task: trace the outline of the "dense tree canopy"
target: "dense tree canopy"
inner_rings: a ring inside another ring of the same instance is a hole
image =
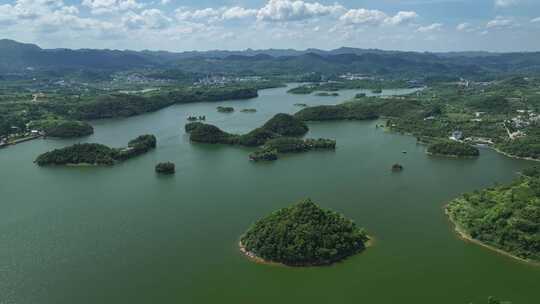
[[[51,137],[66,138],[79,137],[93,134],[94,130],[92,126],[86,122],[74,121],[62,121],[52,125],[44,130],[46,135]]]
[[[154,135],[142,135],[129,142],[127,147],[121,148],[111,148],[101,144],[91,143],[77,144],[59,149],[56,149],[39,155],[35,161],[39,166],[52,165],[73,165],[78,164],[101,165],[112,165],[116,162],[123,161],[147,152],[156,147],[156,139]]]
[[[524,176],[507,186],[499,186],[467,194],[451,202],[446,209],[450,217],[458,227],[473,238],[487,244],[501,249],[519,257],[540,262],[540,180],[537,176],[537,170],[530,170],[524,173],[533,175],[533,177]]]
[[[440,140],[442,141],[437,141],[429,145],[427,150],[430,154],[447,156],[466,157],[473,157],[479,155],[479,150],[475,147],[468,144],[452,140]]]
[[[155,168],[156,173],[161,174],[174,174],[175,172],[175,164],[170,162],[165,162],[163,163],[158,163]]]
[[[104,145],[98,144],[86,143],[84,144],[75,144],[75,145],[47,152],[38,156],[35,162],[40,166],[49,165],[83,164],[100,165],[113,165],[116,155],[116,151]]]
[[[262,126],[264,130],[276,133],[282,136],[301,136],[307,133],[309,129],[305,123],[291,115],[282,113],[278,113],[273,117]]]
[[[309,198],[290,207],[284,208],[272,213],[256,222],[241,238],[241,243],[247,251],[256,255],[266,260],[294,266],[322,265],[339,261],[364,249],[368,240],[368,236],[363,229],[358,228],[354,222],[333,211],[323,209],[314,203]]]

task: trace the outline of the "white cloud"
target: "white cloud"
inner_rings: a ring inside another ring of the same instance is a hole
[[[531,22],[534,23],[540,23],[540,17],[539,17],[532,19]]]
[[[137,0],[83,0],[82,5],[90,8],[93,14],[101,14],[110,13],[129,10],[139,9],[143,8],[144,5],[137,2]]]
[[[385,22],[392,25],[397,25],[401,24],[406,23],[415,19],[419,16],[418,15],[417,13],[413,11],[399,11],[395,16],[387,18]]]
[[[500,16],[497,16],[496,18],[490,21],[486,24],[486,28],[491,29],[497,29],[510,28],[515,26],[514,20]]]
[[[348,11],[339,18],[346,23],[350,24],[371,25],[381,25],[388,16],[384,12],[377,10],[369,10],[361,8],[362,9],[352,9]]]
[[[416,31],[422,33],[427,33],[435,31],[441,30],[443,26],[443,24],[439,23],[433,23],[433,24],[426,26],[424,26],[418,27]]]
[[[271,0],[257,12],[257,19],[260,21],[278,22],[303,20],[318,17],[327,16],[333,14],[339,14],[345,10],[343,6],[336,4],[327,6],[316,2],[311,3],[298,0],[297,1],[285,0]]]
[[[519,3],[519,0],[495,0],[495,5],[496,7],[500,7],[502,8],[511,6],[515,5]]]
[[[131,12],[127,13],[123,18],[123,24],[129,29],[147,29],[154,30],[163,29],[169,26],[172,20],[166,16],[163,12],[157,9],[147,9],[138,14]]]
[[[172,1],[170,0],[161,0],[160,2],[162,5],[166,5],[170,3]]]
[[[368,25],[377,26],[385,24],[390,25],[397,25],[409,22],[417,18],[418,16],[416,12],[408,11],[402,11],[393,16],[389,16],[385,13],[381,11],[377,10],[371,10],[360,8],[362,9],[353,9],[349,10],[344,14],[339,19],[347,24]]]
[[[257,14],[257,10],[253,9],[248,9],[240,7],[230,7],[232,8],[225,9],[223,13],[222,14],[222,19],[227,20],[236,19],[240,19],[248,17],[254,16]]]
[[[456,30],[462,32],[468,32],[466,33],[476,32],[482,29],[477,27],[478,26],[473,26],[473,25],[467,22],[463,22],[465,23],[461,23],[456,26]]]

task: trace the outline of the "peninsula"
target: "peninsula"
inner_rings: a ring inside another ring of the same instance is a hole
[[[523,171],[523,175],[510,184],[488,188],[484,190],[468,193],[450,202],[445,209],[446,213],[454,224],[457,232],[464,238],[519,259],[540,264],[540,204],[540,180],[539,176],[540,167]]]

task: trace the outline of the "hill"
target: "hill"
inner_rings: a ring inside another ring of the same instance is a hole
[[[290,207],[284,208],[272,213],[256,222],[241,238],[241,245],[244,251],[264,260],[292,266],[308,266],[329,264],[339,261],[364,249],[369,238],[363,229],[358,228],[354,222],[333,211],[323,209],[314,203],[309,198]]]

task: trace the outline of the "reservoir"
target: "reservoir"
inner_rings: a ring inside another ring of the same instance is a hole
[[[445,203],[462,193],[511,181],[520,170],[535,163],[509,158],[488,149],[482,149],[479,159],[460,159],[429,157],[414,137],[387,132],[375,126],[383,121],[309,122],[310,131],[306,137],[337,139],[337,149],[282,156],[274,163],[253,163],[248,160],[249,148],[220,145],[192,144],[183,129],[189,115],[206,115],[206,121],[232,133],[243,133],[261,125],[278,112],[293,113],[301,109],[296,103],[311,105],[334,104],[349,99],[362,90],[340,91],[340,97],[286,94],[287,87],[260,91],[257,99],[175,105],[156,112],[130,118],[94,121],[95,134],[81,139],[69,140],[39,139],[0,150],[0,304],[236,303],[297,303],[450,304],[485,303],[490,295],[519,304],[539,303],[540,269],[459,239],[443,212]],[[353,220],[375,238],[374,246],[340,263],[326,267],[296,268],[258,264],[246,259],[238,250],[238,239],[257,219],[306,197]],[[79,142],[96,142],[115,147],[125,146],[130,139],[145,133],[155,134],[158,140],[157,149],[112,167],[39,167],[32,162],[41,153]],[[175,176],[156,176],[154,165],[166,161],[176,163]],[[216,106],[234,106],[235,113],[217,113]],[[385,90],[383,94],[405,94],[412,90]],[[403,164],[403,172],[392,173],[393,163]],[[240,113],[243,108],[257,108],[257,113]]]

